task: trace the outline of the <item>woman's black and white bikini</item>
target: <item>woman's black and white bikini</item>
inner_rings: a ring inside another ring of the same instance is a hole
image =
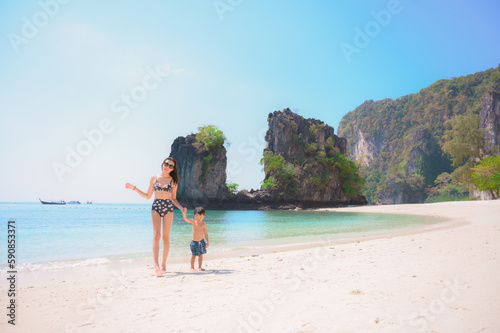
[[[174,211],[174,207],[171,199],[155,199],[153,202],[152,206],[152,210],[157,212],[161,217],[165,216],[165,215]],[[164,187],[161,186],[156,177],[156,181],[154,187],[154,191],[163,191],[172,193],[172,183],[173,179],[171,180],[169,184]]]

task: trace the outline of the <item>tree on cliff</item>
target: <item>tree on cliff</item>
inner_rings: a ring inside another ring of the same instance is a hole
[[[482,160],[488,153],[485,148],[484,131],[479,128],[480,119],[478,114],[471,114],[466,116],[460,115],[455,116],[451,121],[451,129],[446,131],[445,130],[444,138],[446,142],[443,146],[443,151],[451,156],[453,166],[458,167],[468,162],[474,163],[475,161]]]
[[[198,153],[203,153],[204,155],[202,164],[201,169],[201,179],[204,180],[209,169],[213,162],[214,156],[220,152],[225,145],[229,146],[229,143],[223,132],[214,125],[207,125],[198,127],[198,133],[196,133],[196,139],[193,145],[195,146]]]
[[[474,182],[478,189],[490,192],[493,198],[498,198],[499,194],[500,186],[500,155],[496,155],[483,159],[478,165],[472,169],[472,175]]]
[[[427,189],[429,196],[425,202],[455,201],[462,200],[467,200],[468,196],[468,186],[464,187],[464,184],[458,180],[458,177],[452,175],[446,172],[444,172],[437,177],[435,181],[435,187],[431,187]]]
[[[484,130],[479,127],[480,120],[478,115],[474,114],[470,114],[465,116],[458,115],[451,120],[451,129],[445,131],[443,138],[447,141],[443,146],[443,151],[451,156],[452,164],[456,168],[451,175],[453,179],[457,181],[464,188],[477,186],[479,190],[491,190],[486,184],[488,183],[484,178],[480,181],[474,177],[473,171],[475,166],[488,156],[493,153],[486,148],[486,144],[484,136]],[[482,168],[481,174],[484,174],[484,168]],[[477,185],[481,183],[481,188]],[[480,174],[476,173],[477,178]]]
[[[224,144],[229,145],[227,139],[222,131],[213,125],[204,126],[198,127],[198,133],[196,133],[196,141],[193,145],[197,148],[198,152],[211,151],[218,153]]]

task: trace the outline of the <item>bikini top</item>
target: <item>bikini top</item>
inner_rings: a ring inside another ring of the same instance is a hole
[[[158,181],[156,176],[156,181],[154,186],[154,190],[157,191],[161,191],[172,192],[172,183],[173,179],[171,180],[169,184],[168,184],[164,187],[161,186]]]

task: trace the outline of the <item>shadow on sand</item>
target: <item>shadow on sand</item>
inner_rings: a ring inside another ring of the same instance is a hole
[[[204,271],[190,272],[168,272],[160,277],[165,278],[172,278],[180,276],[191,275],[207,275],[211,274],[218,275],[231,274],[236,271],[232,270],[221,269],[219,270],[208,270],[208,269]]]

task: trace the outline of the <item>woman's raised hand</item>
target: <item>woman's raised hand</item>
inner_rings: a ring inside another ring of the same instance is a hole
[[[125,187],[128,189],[133,189],[136,187],[132,185],[133,184],[127,183],[126,182]]]

